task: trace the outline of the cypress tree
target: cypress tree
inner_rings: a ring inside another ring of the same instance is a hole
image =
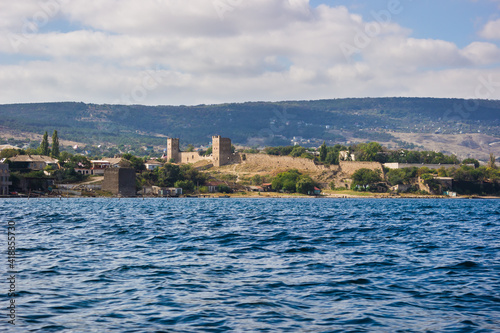
[[[324,141],[320,148],[320,161],[324,162],[326,160],[327,152],[327,147],[325,143],[325,141]]]
[[[40,151],[41,155],[48,156],[49,154],[48,134],[48,133],[46,131],[43,137],[42,141],[40,145]]]
[[[54,132],[52,136],[52,147],[51,156],[54,158],[59,158],[60,153],[59,148],[59,142],[58,137],[57,130],[54,130]]]

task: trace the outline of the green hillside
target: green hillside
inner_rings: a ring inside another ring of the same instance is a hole
[[[0,126],[5,129],[42,134],[57,129],[61,138],[94,145],[101,143],[159,145],[165,144],[165,137],[180,137],[183,143],[207,144],[215,133],[232,139],[234,143],[248,145],[256,144],[269,145],[289,144],[292,137],[300,137],[313,143],[325,140],[329,142],[344,142],[350,137],[376,141],[390,141],[395,138],[386,132],[462,134],[467,133],[481,133],[500,138],[500,101],[488,100],[468,101],[457,99],[407,98],[364,98],[309,101],[257,102],[211,105],[185,106],[139,106],[101,105],[78,103],[47,103],[0,105]]]

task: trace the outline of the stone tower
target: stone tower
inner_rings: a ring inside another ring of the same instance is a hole
[[[115,195],[119,195],[125,197],[136,197],[136,174],[134,169],[130,168],[109,168],[104,171],[104,179],[102,185],[102,190],[110,192]]]
[[[176,163],[180,162],[179,155],[179,139],[177,138],[171,138],[167,139],[167,161],[169,161],[173,158]]]
[[[232,151],[231,150],[231,140],[228,138],[223,138],[220,136],[212,136],[212,148],[213,166],[220,166],[228,164],[231,162]]]

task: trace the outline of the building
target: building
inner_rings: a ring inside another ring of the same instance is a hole
[[[207,161],[218,167],[232,163],[237,160],[239,155],[232,152],[232,146],[230,138],[223,138],[220,136],[212,136],[212,155],[208,156],[204,156],[197,152],[180,152],[179,138],[171,138],[167,139],[167,147],[166,154],[162,157],[169,162],[186,164],[191,163],[196,163],[200,161]]]
[[[229,138],[223,138],[220,136],[212,136],[212,148],[213,164],[218,167],[223,165],[230,164],[232,152],[231,141]]]
[[[157,196],[164,197],[177,197],[182,195],[183,193],[183,188],[167,187],[152,186],[152,193]]]
[[[435,170],[442,168],[448,169],[449,168],[456,167],[454,168],[459,167],[459,165],[451,164],[427,164],[407,163],[384,163],[383,166],[389,169],[396,169],[411,168],[416,167],[418,168],[427,167],[428,169]],[[470,166],[474,167],[474,165],[470,163],[469,167]]]
[[[7,159],[11,162],[11,170],[28,171],[37,171],[44,170],[44,167],[51,166],[55,169],[59,168],[58,160],[48,156],[38,155],[18,155]]]
[[[225,185],[225,183],[216,181],[206,182],[205,186],[207,186],[208,190],[209,193],[213,193],[217,192],[219,186],[221,185]]]
[[[179,139],[177,138],[171,138],[167,139],[167,153],[166,157],[169,162],[172,162],[179,163],[180,161],[179,155],[180,151]]]
[[[150,160],[146,162],[145,165],[146,170],[151,171],[156,169],[157,168],[161,167],[164,164],[154,160]]]
[[[89,168],[79,167],[75,168],[75,171],[81,174],[86,175],[103,175],[105,170],[109,168],[119,168],[122,158],[108,158],[104,160],[91,160],[91,167]]]
[[[348,151],[340,151],[339,154],[339,161],[356,161],[355,155],[352,153]]]
[[[9,166],[8,164],[0,163],[0,195],[4,196],[9,194],[9,188],[12,184],[9,179],[10,179],[10,175]]]
[[[135,170],[131,168],[109,168],[104,171],[104,179],[102,185],[102,190],[105,191],[110,192],[115,195],[119,195],[125,197],[132,197],[136,196],[136,177]]]

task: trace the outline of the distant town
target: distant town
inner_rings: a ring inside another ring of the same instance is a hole
[[[327,146],[324,142],[318,147],[302,147],[298,141],[293,145],[259,149],[234,147],[230,139],[214,135],[210,146],[196,148],[189,143],[183,151],[180,138],[166,138],[166,148],[161,157],[141,157],[128,153],[117,154],[113,157],[93,156],[69,152],[59,144],[58,132],[54,130],[51,139],[46,132],[38,148],[21,148],[11,145],[0,145],[0,196],[5,197],[165,197],[281,197],[285,196],[344,197],[372,196],[381,197],[415,197],[428,196],[451,197],[495,197],[500,195],[500,170],[497,166],[495,156],[491,155],[488,163],[482,165],[478,160],[471,158],[460,160],[455,155],[446,155],[440,152],[399,149],[391,150],[376,142]]]

